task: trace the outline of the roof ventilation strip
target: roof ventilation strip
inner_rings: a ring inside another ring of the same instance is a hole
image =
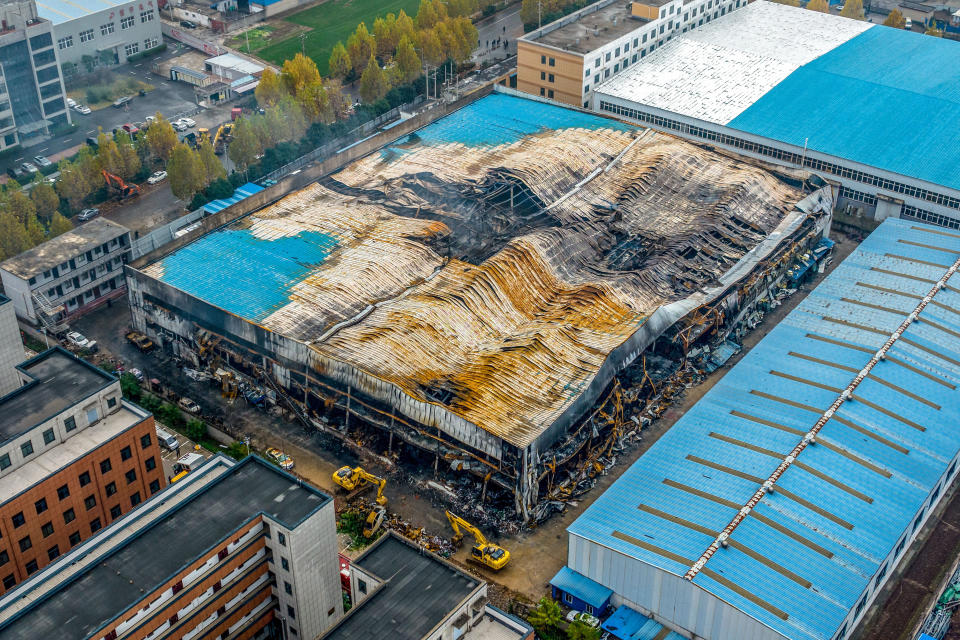
[[[866,377],[877,363],[885,359],[888,351],[913,322],[919,322],[918,316],[960,267],[959,257],[933,286],[927,294],[904,320],[864,367],[821,416],[810,430],[763,483],[723,530],[685,574],[685,579],[692,581],[719,547],[725,547],[728,539],[734,530],[750,513],[767,492],[774,492],[774,485],[788,468],[794,463],[802,451],[809,445],[815,443],[817,434],[841,406],[845,402],[854,401],[853,392]]]

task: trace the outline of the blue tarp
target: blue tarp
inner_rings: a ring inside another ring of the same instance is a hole
[[[248,182],[235,190],[233,196],[223,199],[214,200],[204,205],[204,210],[206,214],[213,214],[254,194],[263,190],[261,186]]]
[[[597,611],[601,611],[604,607],[613,593],[611,589],[605,587],[573,570],[565,565],[554,577],[550,582],[551,585],[562,591],[567,593],[591,606]]]
[[[618,608],[601,626],[604,631],[608,631],[619,640],[653,640],[663,631],[663,626],[657,622],[624,605]],[[682,640],[682,636],[671,631],[663,640]]]

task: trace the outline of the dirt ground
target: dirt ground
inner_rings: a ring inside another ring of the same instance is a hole
[[[255,447],[277,446],[292,456],[296,461],[295,473],[320,488],[337,495],[331,475],[339,466],[356,464],[360,461],[355,453],[331,437],[249,406],[241,399],[227,405],[216,387],[205,383],[197,383],[183,375],[174,361],[155,354],[142,354],[123,339],[129,324],[129,311],[123,299],[76,322],[77,330],[98,341],[102,350],[131,366],[142,368],[148,378],[156,377],[201,405],[205,416],[219,415],[231,434],[238,438],[249,435]],[[698,386],[688,390],[680,401],[643,432],[641,444],[620,455],[617,465],[598,480],[596,486],[574,506],[535,529],[513,536],[497,538],[495,531],[488,534],[512,552],[512,563],[497,574],[468,561],[469,545],[465,545],[452,559],[491,582],[498,583],[516,594],[534,601],[547,593],[549,580],[565,564],[567,551],[565,527],[578,516],[696,402],[775,325],[801,301],[824,276],[820,275],[766,316],[761,324],[745,338],[742,351]],[[441,506],[404,481],[391,480],[385,492],[390,500],[389,510],[400,513],[411,525],[425,527],[428,532],[446,536],[451,534]],[[827,273],[856,247],[857,242],[837,235],[837,244]],[[365,459],[363,465],[378,474],[386,470]]]

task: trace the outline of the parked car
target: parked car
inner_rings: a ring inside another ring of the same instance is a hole
[[[75,100],[71,98],[66,98],[66,103],[69,108],[73,108],[77,106],[77,104]]]
[[[51,174],[44,178],[44,182],[50,185],[54,185],[57,181],[60,175],[60,171],[58,171]]]
[[[145,117],[145,122],[147,127],[155,121],[155,117],[153,116],[149,116],[149,115]]]
[[[278,449],[273,447],[266,449],[265,454],[268,458],[280,466],[283,470],[291,470],[294,466],[294,462],[292,458]]]
[[[184,117],[177,120],[180,122],[184,124],[189,128],[192,128],[196,126],[196,122],[192,119],[188,117]]]
[[[99,209],[95,208],[88,208],[82,210],[77,216],[77,220],[81,222],[86,222],[93,219],[99,215]]]
[[[32,174],[38,172],[37,166],[30,162],[23,162],[20,166],[21,170],[28,174]]]
[[[164,429],[156,427],[157,436],[161,446],[171,451],[177,451],[180,445],[179,441],[175,436]]]
[[[187,125],[179,120],[172,123],[171,124],[175,131],[181,132],[187,130]]]
[[[578,621],[592,628],[598,628],[600,625],[600,620],[596,617],[585,612],[581,612],[572,610],[567,614],[566,618],[567,622],[571,623]]]
[[[131,368],[127,373],[133,376],[139,383],[143,383],[145,378],[144,374],[140,369],[136,368]]]
[[[121,129],[132,136],[139,132],[139,128],[135,125],[131,123],[126,123],[121,126]]]
[[[11,167],[7,169],[7,174],[12,178],[20,182],[27,178],[27,174],[19,167]]]
[[[148,184],[156,184],[162,181],[167,178],[167,171],[157,171],[152,174],[147,180]]]
[[[139,332],[132,331],[126,334],[126,339],[138,348],[141,352],[147,352],[153,349],[155,345],[149,337]]]
[[[90,340],[77,331],[71,331],[66,334],[67,342],[78,348],[85,349],[92,351],[96,351],[97,341]]]
[[[87,115],[91,114],[91,109],[86,106],[81,104],[77,104],[74,108],[74,110],[82,114]]]
[[[115,108],[121,108],[131,102],[133,98],[130,96],[124,96],[114,101],[113,106]]]
[[[184,397],[179,400],[178,404],[181,408],[189,413],[194,414],[199,414],[201,410],[200,406],[195,402],[188,398]]]
[[[190,21],[186,20],[182,20],[180,23],[180,27],[181,26],[188,29],[196,29],[197,27],[198,26],[194,23]]]
[[[912,30],[912,20],[909,16],[905,20],[904,29],[907,30]]]
[[[46,157],[41,155],[34,156],[34,162],[41,167],[48,167],[54,163]]]
[[[98,138],[90,136],[89,135],[86,139],[86,144],[90,146],[94,149],[98,149]]]

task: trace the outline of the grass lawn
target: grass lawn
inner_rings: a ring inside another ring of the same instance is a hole
[[[276,30],[273,26],[267,25],[262,25],[247,31],[230,39],[227,45],[242,52],[256,52],[270,44],[271,39],[270,36]]]
[[[321,4],[288,17],[286,21],[310,28],[303,44],[306,54],[313,59],[322,75],[327,73],[330,53],[336,42],[342,40],[345,45],[347,39],[360,22],[366,22],[368,29],[372,32],[373,19],[391,12],[397,13],[402,9],[413,18],[419,5],[419,0],[329,0]],[[280,66],[285,60],[293,58],[302,48],[299,36],[292,37],[273,43],[257,51],[258,57]]]

